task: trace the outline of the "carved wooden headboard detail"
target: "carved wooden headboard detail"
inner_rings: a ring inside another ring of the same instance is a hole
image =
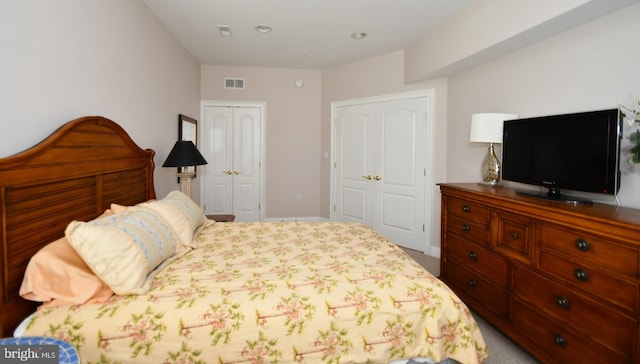
[[[153,182],[154,150],[144,150],[137,146],[125,131],[115,122],[100,116],[91,116],[77,119],[65,124],[40,143],[25,151],[0,160],[0,337],[12,336],[12,332],[22,319],[35,310],[36,304],[21,298],[18,294],[24,273],[30,258],[43,246],[63,236],[66,227],[71,220],[90,220],[101,214],[113,203],[132,205],[155,197]]]

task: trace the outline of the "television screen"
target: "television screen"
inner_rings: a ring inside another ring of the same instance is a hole
[[[561,189],[583,192],[607,194],[616,194],[619,189],[619,159],[621,118],[617,109],[518,119],[505,121],[503,131],[502,160],[503,180],[548,187],[549,191],[546,197],[554,199],[562,199]]]

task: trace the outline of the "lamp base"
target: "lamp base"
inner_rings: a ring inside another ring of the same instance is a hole
[[[177,175],[180,181],[181,188],[181,192],[182,192],[190,198],[191,198],[191,180],[195,177],[195,173],[178,173]]]
[[[483,184],[492,185],[496,185],[500,180],[500,163],[495,153],[493,143],[491,143],[488,149],[488,152],[483,161],[481,165],[481,175]]]

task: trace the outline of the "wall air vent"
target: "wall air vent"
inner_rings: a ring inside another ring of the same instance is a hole
[[[245,79],[239,78],[226,78],[224,79],[225,89],[244,89],[245,87]]]

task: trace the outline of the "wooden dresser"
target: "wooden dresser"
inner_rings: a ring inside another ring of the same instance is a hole
[[[475,311],[535,357],[545,363],[640,363],[639,325],[640,310],[640,210],[606,205],[579,206],[518,195],[513,189],[472,184],[440,184],[442,196],[442,245],[441,278]]]

